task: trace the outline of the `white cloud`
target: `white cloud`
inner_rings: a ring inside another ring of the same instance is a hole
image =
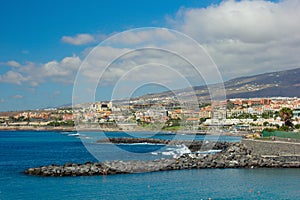
[[[158,44],[158,43],[163,41],[164,42],[168,41],[169,42],[173,41],[177,39],[177,35],[171,32],[167,29],[161,29],[145,28],[142,28],[138,29],[134,29],[130,31],[126,32],[123,33],[125,34],[120,34],[115,37],[110,38],[111,42],[116,44],[120,43],[124,45],[136,47],[136,45],[139,46],[145,42],[154,44],[152,45]]]
[[[26,81],[26,79],[23,75],[18,72],[12,71],[7,71],[9,72],[4,73],[6,74],[0,75],[0,82],[11,83],[20,85],[22,82]]]
[[[20,85],[24,83],[27,83],[34,87],[40,83],[49,80],[56,82],[69,83],[73,83],[74,78],[77,71],[81,63],[80,57],[76,56],[66,57],[59,62],[54,60],[40,65],[34,64],[36,63],[29,62],[17,68],[13,72],[13,69],[0,76],[0,82],[4,82],[9,83],[16,84]]]
[[[300,23],[298,23],[300,16],[300,2],[295,0],[286,0],[278,2],[260,1],[236,1],[230,0],[205,8],[201,8],[181,9],[173,19],[169,19],[169,25],[173,28],[189,35],[203,45],[218,66],[224,79],[228,79],[240,76],[244,76],[272,71],[282,70],[299,67],[300,59]],[[194,79],[196,74],[188,64],[170,54],[166,54],[162,49],[172,49],[180,55],[186,56],[189,60],[196,60],[200,58],[204,62],[195,62],[201,66],[201,76],[207,81],[212,82],[217,81],[212,74],[214,75],[204,54],[192,48],[190,43],[175,36],[167,30],[158,32],[150,29],[139,30],[113,37],[108,44],[93,50],[83,74],[93,80],[98,80],[100,75],[106,80],[108,84],[114,84],[116,80],[123,78],[129,85],[130,81],[162,80],[168,83],[176,81],[172,73],[168,73],[157,68],[152,70],[144,69],[141,74],[136,71],[125,77],[123,76],[136,66],[147,63],[160,63],[171,67],[176,70],[182,75],[192,80],[198,80],[197,85],[204,84],[198,79]],[[129,52],[144,45],[145,44],[151,47],[161,48],[162,51],[145,52],[141,51]],[[98,74],[108,65],[107,60],[115,58],[120,54],[128,52],[129,54],[120,58],[111,64],[104,74]],[[127,85],[123,81],[122,85]]]
[[[189,35],[194,38],[204,46],[218,66],[225,79],[240,76],[299,67],[300,59],[300,22],[300,2],[295,0],[284,0],[277,3],[266,1],[236,1],[230,0],[205,8],[181,8],[173,19],[169,18],[168,22],[170,26]],[[90,81],[97,81],[100,76],[99,72],[103,71],[108,64],[122,54],[129,53],[111,64],[110,68],[103,74],[107,84],[112,84],[135,66],[147,63],[158,63],[172,67],[184,76],[193,79],[194,72],[192,68],[175,54],[165,52],[164,49],[172,49],[181,55],[188,55],[189,59],[195,60],[203,57],[203,63],[196,63],[205,66],[205,55],[192,48],[190,43],[174,34],[166,29],[157,31],[153,29],[136,30],[113,38],[103,46],[99,46],[92,51],[88,47],[83,53],[90,53],[81,74]],[[0,82],[5,82],[18,84],[27,83],[35,87],[42,82],[49,80],[56,82],[73,83],[75,75],[82,61],[78,56],[66,57],[60,61],[53,60],[40,65],[29,63],[20,67],[16,61],[9,63],[16,68],[0,76]],[[155,71],[145,69],[144,74],[126,76],[126,79],[141,81],[151,78],[164,79],[165,82],[176,81],[171,73],[161,72],[157,67]],[[61,37],[63,42],[75,45],[80,45],[98,41],[106,37],[102,35],[78,34],[74,37],[68,36]],[[161,48],[161,50],[149,51],[139,51],[129,52],[147,43],[149,47]],[[207,67],[202,69],[203,75],[211,74],[211,70]],[[214,77],[210,76],[206,79],[214,81]]]
[[[6,64],[9,66],[14,67],[20,67],[21,65],[21,64],[13,60],[12,61],[8,61]]]
[[[55,61],[53,61],[46,63],[40,68],[37,70],[40,71],[40,76],[36,76],[37,79],[43,79],[49,77],[52,81],[56,82],[69,83],[67,84],[73,83],[74,77],[75,79],[75,75],[81,63],[80,57],[74,56],[72,57],[66,57],[59,62]]]
[[[191,36],[204,45],[222,72],[226,79],[238,76],[253,74],[299,67],[300,59],[300,35],[300,2],[296,0],[284,0],[277,3],[266,1],[250,1],[246,0],[242,1],[237,1],[229,0],[221,3],[220,5],[216,5],[205,8],[201,8],[181,9],[173,19],[168,19],[171,26]]]
[[[22,99],[23,97],[23,96],[18,94],[16,95],[15,95],[11,98],[18,99]]]
[[[101,45],[92,50],[87,58],[83,63],[80,73],[80,80],[84,80],[93,82],[101,80],[100,85],[104,86],[109,85],[115,85],[118,80],[123,79],[122,85],[127,80],[127,84],[136,85],[147,82],[154,82],[158,84],[168,84],[172,83],[177,88],[186,87],[186,83],[177,80],[182,76],[191,81],[197,77],[196,81],[192,84],[203,84],[203,81],[198,73],[199,70],[210,79],[206,80],[212,82],[218,79],[216,73],[211,73],[209,66],[213,66],[209,58],[194,41],[173,31],[166,29],[148,29],[146,28],[123,33],[115,36],[106,41]],[[198,67],[197,70],[189,63],[185,59],[189,60]]]
[[[67,43],[74,45],[82,45],[94,42],[95,40],[95,39],[92,35],[88,34],[78,34],[75,36],[63,36],[61,39],[62,42]]]
[[[42,82],[47,78],[55,82],[69,83],[73,83],[74,78],[77,71],[81,63],[81,59],[77,56],[73,56],[71,57],[67,57],[63,58],[60,62],[54,60],[46,63],[39,67],[34,67],[35,73],[29,73],[28,76],[30,76],[30,80],[37,82]]]
[[[218,6],[212,6],[207,8],[195,9],[182,9],[178,12],[176,17],[173,21],[173,25],[180,30],[187,33],[201,41],[212,41],[228,39],[234,39],[249,43],[263,42],[267,42],[284,38],[285,37],[293,35],[294,36],[298,35],[300,28],[297,19],[299,19],[300,15],[299,11],[300,5],[299,1],[293,0],[286,0],[279,3],[275,3],[266,1],[251,1],[247,0],[241,1],[232,1],[225,1]]]

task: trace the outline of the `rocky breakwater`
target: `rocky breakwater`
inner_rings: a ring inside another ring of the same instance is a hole
[[[250,150],[243,144],[239,143],[231,143],[228,147],[221,152],[216,154],[201,154],[197,153],[185,154],[177,158],[163,159],[159,159],[151,161],[110,161],[93,163],[89,162],[82,164],[69,163],[60,166],[54,165],[31,168],[25,171],[26,174],[44,176],[82,176],[105,175],[132,173],[139,173],[161,171],[169,170],[192,169],[217,168],[258,168],[262,167],[267,168],[300,168],[300,161],[287,161],[270,157],[264,157],[256,155],[252,155]]]
[[[213,150],[224,150],[228,148],[232,143],[226,142],[199,141],[197,140],[192,141],[188,140],[168,140],[152,138],[137,138],[122,137],[118,138],[109,138],[98,140],[97,143],[103,143],[124,144],[143,143],[158,144],[162,144],[172,146],[180,145],[184,145],[188,147],[191,151],[192,152],[202,151]]]

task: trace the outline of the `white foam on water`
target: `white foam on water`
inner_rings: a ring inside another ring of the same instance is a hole
[[[85,136],[79,136],[76,138],[85,139],[93,139],[91,137]]]
[[[74,133],[76,134],[68,134],[68,136],[80,136],[80,134],[78,133]]]
[[[151,152],[152,155],[160,155],[171,156],[175,158],[176,158],[184,154],[189,154],[192,152],[189,149],[186,145],[177,145],[175,146],[166,148],[165,151]]]
[[[175,152],[171,151],[167,151],[169,152],[162,152],[162,155],[175,155]]]
[[[188,154],[192,153],[191,152],[190,150],[186,145],[182,144],[183,145],[178,145],[176,146],[180,148],[176,150],[179,155]]]

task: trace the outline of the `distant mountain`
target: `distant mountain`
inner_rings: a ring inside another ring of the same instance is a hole
[[[239,97],[243,98],[264,97],[274,97],[278,96],[291,97],[300,97],[300,68],[296,68],[298,69],[287,70],[276,72],[266,73],[247,77],[243,77],[230,80],[225,83],[226,92],[228,98],[235,98]]]
[[[287,70],[262,74],[251,76],[237,78],[224,82],[226,93],[227,98],[243,98],[266,97],[276,97],[280,96],[289,97],[300,97],[300,68],[296,68],[298,69]],[[209,98],[209,94],[206,86],[196,86],[192,88],[188,88],[172,91],[168,91],[154,94],[150,94],[142,96],[141,98],[149,99],[154,97],[159,98],[176,95],[184,96],[187,98],[195,94],[197,95],[199,99],[208,100]]]

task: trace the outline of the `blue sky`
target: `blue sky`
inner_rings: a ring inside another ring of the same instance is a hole
[[[79,33],[109,34],[126,30],[130,28],[149,26],[166,26],[165,18],[168,14],[174,16],[180,7],[198,7],[207,6],[213,3],[217,3],[220,1],[176,1],[172,0],[160,1],[140,1],[136,0],[128,1],[118,1],[114,0],[108,1],[103,1],[93,0],[89,1],[79,0],[75,2],[70,0],[48,1],[31,0],[25,1],[20,1],[13,0],[2,3],[0,8],[1,37],[0,42],[1,46],[0,55],[1,60],[7,60],[14,59],[22,61],[32,60],[36,62],[46,62],[52,59],[60,59],[73,53],[79,54],[83,48],[81,47],[67,45],[61,42],[61,37],[65,35],[75,35]]]
[[[171,28],[182,32],[192,37],[204,46],[220,68],[225,80],[235,77],[265,72],[298,67],[299,60],[298,55],[299,47],[295,45],[300,41],[298,20],[300,11],[299,2],[295,0],[275,1],[213,1],[204,0],[200,1],[176,1],[172,0],[158,1],[100,1],[96,0],[86,1],[81,0],[77,1],[58,0],[46,1],[33,0],[23,1],[12,0],[0,3],[0,24],[1,28],[0,37],[0,111],[13,110],[32,109],[63,105],[72,102],[72,81],[76,73],[76,67],[82,62],[89,51],[100,42],[112,34],[134,28],[154,26]]]

